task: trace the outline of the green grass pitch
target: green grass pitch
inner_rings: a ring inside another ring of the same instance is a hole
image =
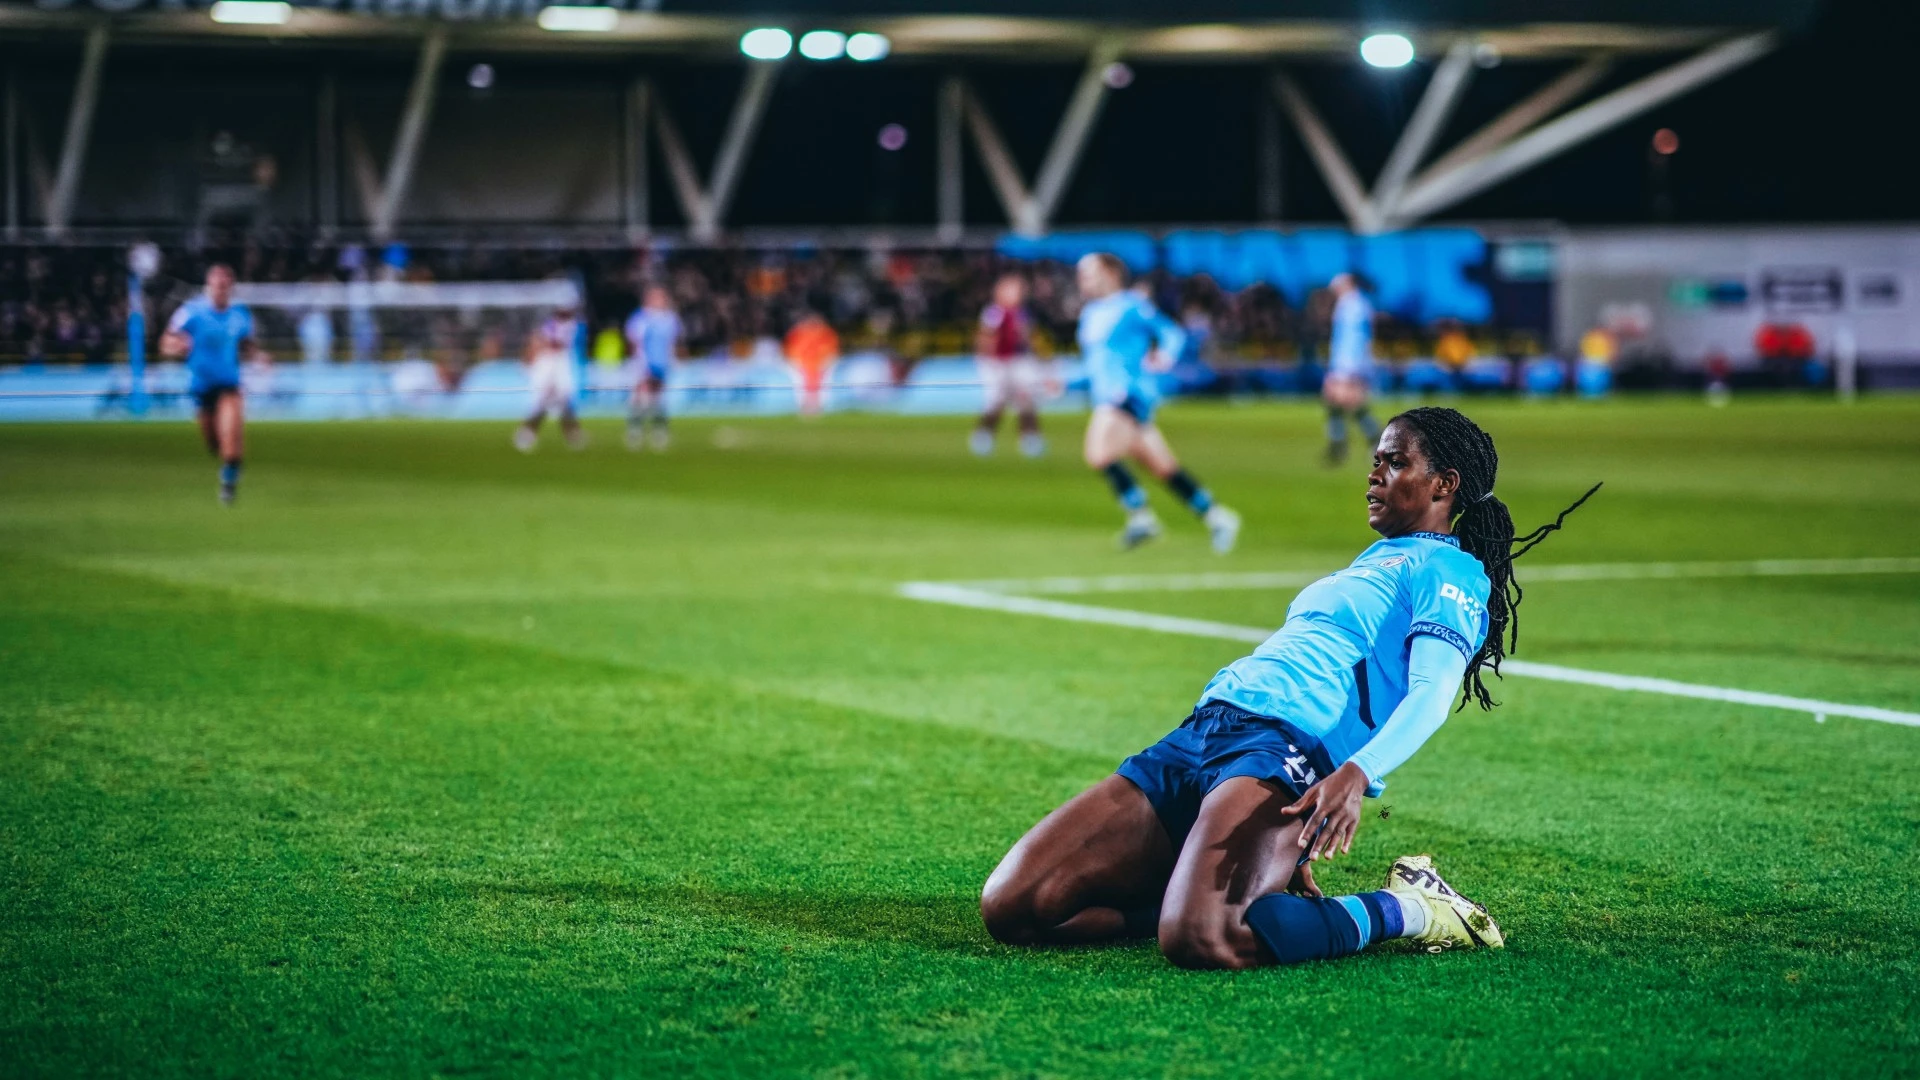
[[[240,505],[216,506],[214,467],[184,424],[0,428],[0,1074],[30,1076],[498,1075],[1137,1076],[1913,1075],[1920,1065],[1920,729],[1512,678],[1495,713],[1459,712],[1369,810],[1354,852],[1320,874],[1331,892],[1375,887],[1393,855],[1426,851],[1508,929],[1507,951],[1440,955],[1378,950],[1347,961],[1233,974],[1173,970],[1150,945],[1027,953],[993,945],[977,923],[978,886],[1004,849],[1039,816],[1175,724],[1238,644],[915,603],[892,594],[899,581],[1099,573],[1336,568],[1366,544],[1360,467],[1322,469],[1310,407],[1185,405],[1164,420],[1192,468],[1247,519],[1243,550],[1221,560],[1157,489],[1169,538],[1130,556],[1112,550],[1117,511],[1077,459],[1078,419],[1056,418],[1050,459],[969,458],[963,418],[684,422],[668,455],[629,455],[607,424],[586,453],[515,454],[503,424],[255,425]],[[1601,478],[1608,487],[1530,560],[1564,563],[1920,555],[1920,401],[1742,401],[1715,411],[1692,401],[1467,405],[1500,440],[1503,493],[1527,528]],[[1522,608],[1521,659],[1920,711],[1920,575],[1854,576],[1536,583]],[[1086,601],[1265,626],[1279,621],[1289,592],[1113,594]]]

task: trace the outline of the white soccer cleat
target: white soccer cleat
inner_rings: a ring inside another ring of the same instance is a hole
[[[538,433],[523,426],[515,429],[513,436],[513,444],[520,452],[530,454],[536,449],[538,442]]]
[[[1045,454],[1047,447],[1046,441],[1042,435],[1036,432],[1030,432],[1020,436],[1019,445],[1021,454],[1029,458],[1039,458]]]
[[[975,456],[985,457],[991,455],[994,449],[995,439],[993,433],[981,428],[976,428],[970,434],[968,440],[968,447]]]
[[[1411,898],[1427,910],[1426,928],[1412,938],[1426,947],[1430,953],[1458,947],[1479,947],[1500,948],[1504,946],[1504,935],[1482,906],[1459,894],[1434,870],[1430,855],[1417,855],[1398,858],[1388,872],[1385,889],[1399,897]]]
[[[645,446],[645,431],[639,424],[629,424],[626,429],[624,439],[625,447],[630,451],[639,451]]]
[[[1221,504],[1215,504],[1206,513],[1203,520],[1209,530],[1211,546],[1216,553],[1224,555],[1232,551],[1236,544],[1241,527],[1241,517],[1235,512]]]
[[[1125,526],[1119,538],[1119,543],[1122,550],[1131,550],[1159,537],[1162,533],[1162,527],[1157,517],[1150,508],[1143,507],[1129,512]]]
[[[655,452],[664,452],[670,447],[670,433],[664,428],[657,428],[650,434],[649,445]]]

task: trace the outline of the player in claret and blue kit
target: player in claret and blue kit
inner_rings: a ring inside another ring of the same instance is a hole
[[[249,308],[232,302],[234,275],[231,267],[216,263],[207,270],[205,292],[176,308],[160,340],[160,352],[171,359],[185,358],[189,373],[189,392],[196,405],[197,420],[208,449],[220,458],[219,501],[229,506],[235,498],[243,460],[243,405],[240,367],[242,360],[265,361],[268,355],[255,343],[253,318]]]
[[[1456,410],[1426,407],[1397,416],[1380,436],[1366,490],[1368,524],[1382,536],[1349,566],[1300,592],[1282,627],[1251,654],[1216,673],[1181,726],[1037,824],[1008,852],[984,885],[981,911],[991,935],[1008,944],[1049,946],[1155,934],[1165,956],[1182,967],[1240,968],[1348,955],[1379,941],[1408,937],[1433,949],[1503,945],[1503,935],[1485,909],[1454,891],[1424,854],[1397,859],[1380,891],[1328,898],[1313,881],[1314,861],[1350,850],[1363,802],[1444,723],[1460,686],[1485,709],[1492,704],[1481,673],[1498,668],[1514,638],[1520,593],[1511,562],[1560,526],[1593,490],[1547,525],[1517,539],[1507,507],[1493,493],[1498,460],[1492,438]]]

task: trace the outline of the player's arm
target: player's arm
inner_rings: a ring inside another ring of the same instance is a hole
[[[990,326],[985,312],[977,323],[974,338],[973,350],[977,359],[984,360],[991,358],[993,354],[996,326]],[[1002,314],[1002,318],[1008,317]]]
[[[182,304],[174,310],[159,340],[159,352],[164,357],[177,360],[186,357],[192,348],[192,336],[186,332],[185,327],[190,315],[186,305]]]
[[[259,344],[255,331],[255,325],[249,309],[247,316],[246,330],[239,343],[239,353],[247,363],[263,364],[271,362],[272,357],[268,350]]]
[[[1315,859],[1349,851],[1360,820],[1363,797],[1383,781],[1386,775],[1410,758],[1445,721],[1465,672],[1467,658],[1450,641],[1426,634],[1416,634],[1410,644],[1408,694],[1362,749],[1281,812],[1288,816],[1304,816],[1307,823],[1301,834],[1302,846],[1310,846],[1309,855]]]
[[[1144,304],[1140,316],[1145,322],[1155,344],[1154,350],[1149,354],[1146,365],[1149,370],[1164,371],[1171,368],[1184,350],[1187,339],[1186,331],[1156,307]]]

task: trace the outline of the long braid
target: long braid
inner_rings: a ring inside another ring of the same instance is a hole
[[[1432,472],[1457,471],[1461,483],[1453,498],[1453,533],[1464,551],[1480,560],[1491,587],[1487,604],[1489,624],[1485,643],[1467,665],[1461,708],[1470,698],[1489,710],[1494,703],[1481,675],[1484,667],[1498,676],[1507,653],[1517,650],[1518,632],[1517,610],[1525,594],[1512,572],[1512,561],[1538,545],[1549,534],[1561,528],[1565,518],[1601,488],[1596,484],[1552,521],[1518,538],[1508,506],[1493,494],[1499,460],[1492,437],[1462,413],[1446,407],[1420,407],[1398,414],[1393,422],[1405,424],[1418,439]]]

